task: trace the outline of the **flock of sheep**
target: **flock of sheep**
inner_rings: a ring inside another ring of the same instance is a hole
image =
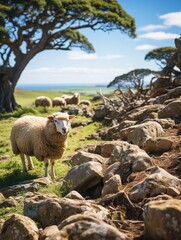
[[[74,115],[69,115],[68,113],[56,112],[46,118],[42,117],[32,116],[24,116],[16,120],[12,128],[10,137],[13,153],[20,156],[22,164],[22,169],[24,173],[35,168],[32,161],[31,156],[35,156],[39,161],[44,161],[44,176],[47,177],[49,176],[48,169],[49,161],[50,159],[50,175],[52,179],[55,179],[54,163],[56,159],[61,158],[66,148],[67,144],[67,139],[70,129],[70,121],[68,121],[74,117]],[[80,101],[80,94],[76,93],[70,96],[55,97],[52,102],[50,98],[44,96],[36,97],[35,104],[36,107],[41,106],[45,107],[56,106],[63,106],[71,104],[81,105],[80,104],[90,105],[90,101],[86,100]],[[28,166],[26,167],[25,156],[27,159]]]
[[[84,100],[80,101],[80,95],[79,93],[75,93],[72,95],[64,95],[61,97],[55,97],[52,101],[49,97],[43,96],[37,97],[35,100],[35,107],[41,106],[43,107],[47,107],[54,106],[52,107],[59,106],[64,106],[72,104],[77,105],[86,105],[90,106],[91,105],[90,101],[86,100]]]

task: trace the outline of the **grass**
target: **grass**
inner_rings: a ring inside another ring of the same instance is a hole
[[[52,107],[45,109],[40,107],[36,108],[32,104],[37,96],[45,95],[52,98],[60,94],[59,92],[47,91],[33,91],[23,90],[17,89],[15,93],[15,97],[18,103],[23,107],[12,113],[7,113],[0,115],[0,179],[0,188],[10,186],[16,184],[25,180],[33,179],[44,176],[44,167],[43,162],[40,162],[33,157],[33,161],[35,166],[35,170],[30,171],[26,174],[21,172],[21,164],[20,157],[14,155],[11,149],[10,139],[10,135],[11,129],[15,120],[20,117],[24,115],[36,115],[45,117],[49,115],[54,112],[60,111],[59,107],[54,108]],[[97,143],[97,140],[87,140],[88,136],[97,132],[102,126],[98,123],[92,123],[88,125],[83,127],[79,127],[72,129],[70,134],[68,138],[68,146],[66,150],[62,159],[55,162],[55,167],[56,175],[60,177],[64,177],[70,168],[69,159],[70,161],[70,156],[74,153],[76,149],[89,144],[93,144]],[[83,120],[87,118],[81,116],[78,116],[72,121]],[[91,96],[83,96],[84,99],[89,99],[90,101]],[[56,187],[52,187],[57,193]]]

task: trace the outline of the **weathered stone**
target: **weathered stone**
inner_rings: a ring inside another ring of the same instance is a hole
[[[62,238],[58,238],[59,232],[60,232],[58,228],[58,226],[54,225],[47,227],[40,232],[40,240],[57,240]]]
[[[17,214],[13,214],[8,220],[6,220],[2,228],[2,230],[0,236],[0,240],[11,240],[9,239],[18,240],[25,240],[23,239],[30,240],[38,240],[39,238],[39,231],[34,221],[28,217],[21,215]]]
[[[158,117],[161,118],[173,118],[171,119],[180,118],[181,116],[181,99],[177,100],[176,100],[172,102],[167,105],[162,109],[158,112]]]
[[[66,198],[72,199],[76,199],[83,200],[84,198],[81,194],[74,190],[72,190],[72,191],[68,193],[65,197]]]
[[[170,199],[168,200],[164,200],[149,202],[149,203],[145,205],[144,212],[145,235],[145,239],[149,239],[156,240],[160,239],[165,240],[173,240],[171,239],[177,240],[181,239],[181,200],[174,199]]]
[[[147,170],[147,172],[148,176],[142,181],[132,187],[129,191],[129,195],[130,199],[134,202],[138,202],[144,200],[142,199],[147,198],[155,196],[162,194],[173,194],[175,197],[176,191],[172,192],[171,190],[170,192],[170,188],[174,188],[178,190],[178,195],[180,194],[181,186],[181,180],[178,178],[170,174],[163,169],[159,167],[153,167]]]
[[[0,202],[0,208],[13,207],[17,206],[17,204],[18,204],[16,200],[10,197],[10,198],[5,199],[1,201]]]
[[[103,220],[105,219],[109,212],[107,209],[97,204],[92,201],[86,200],[71,199],[67,198],[62,198],[54,197],[50,198],[50,195],[44,195],[46,194],[42,195],[38,195],[30,198],[26,198],[24,204],[24,215],[29,217],[38,222],[43,228],[49,226],[53,225],[57,225],[59,224],[68,217],[72,215],[80,213],[81,214],[85,212],[91,213],[95,213],[97,217]]]
[[[90,162],[90,161],[94,162],[98,162],[102,164],[103,163],[105,162],[105,159],[101,156],[97,154],[90,153],[88,152],[80,151],[78,152],[72,156],[72,158],[70,160],[72,166],[80,165],[84,163]]]
[[[92,239],[101,240],[109,240],[113,239],[118,240],[126,240],[130,239],[126,236],[126,234],[119,231],[114,227],[104,222],[99,219],[94,215],[88,214],[90,215],[84,214],[78,214],[68,218],[59,225],[60,233],[56,236],[58,237],[63,237],[61,238],[59,239],[66,239],[64,237],[72,235],[72,239],[87,240],[94,240]],[[49,239],[44,239],[47,240]]]
[[[152,160],[150,156],[142,149],[141,149],[136,145],[127,143],[128,142],[123,142],[126,143],[122,145],[122,147],[120,146],[115,146],[114,150],[113,150],[112,154],[108,160],[108,164],[110,165],[114,163],[115,162],[119,162],[123,165],[122,166],[125,164],[128,164],[130,169],[134,172],[137,172],[142,171],[152,166]]]
[[[104,183],[104,186],[102,190],[102,195],[103,197],[108,194],[111,194],[119,192],[123,187],[122,186],[121,179],[119,175],[117,174],[115,175],[114,175],[110,178]]]
[[[50,180],[49,178],[38,178],[40,179],[28,180],[23,182],[19,184],[11,186],[6,188],[0,189],[0,190],[6,198],[7,197],[11,196],[15,196],[19,194],[21,193],[19,192],[24,192],[33,191],[31,192],[37,191],[40,186],[44,187],[49,185],[51,181]]]
[[[127,112],[125,117],[129,120],[136,121],[140,121],[140,122],[147,118],[151,112],[157,112],[164,107],[163,105],[159,104],[155,104],[151,105],[146,105],[132,110],[128,112]]]
[[[98,184],[101,180],[103,176],[103,171],[102,166],[100,163],[96,162],[89,162],[82,164],[79,166],[75,166],[72,168],[70,170],[67,174],[64,179],[63,187],[65,187],[70,190],[80,190],[84,191]]]
[[[139,147],[143,147],[145,142],[150,138],[155,138],[161,136],[164,131],[163,130],[162,126],[158,123],[154,121],[148,121],[141,124],[137,125],[124,129],[120,132],[120,135],[122,139],[134,144],[138,145]]]
[[[173,141],[167,138],[159,137],[161,138],[151,139],[151,138],[146,141],[144,145],[144,149],[146,152],[155,153],[162,153],[168,151],[170,151],[172,147],[173,143]]]

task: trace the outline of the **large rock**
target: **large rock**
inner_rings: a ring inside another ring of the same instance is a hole
[[[144,148],[144,145],[146,141],[150,138],[155,138],[161,136],[164,131],[161,125],[158,123],[154,121],[148,121],[141,124],[132,126],[128,128],[126,128],[121,131],[120,132],[121,139],[137,145]]]
[[[122,146],[119,145],[114,147],[114,149],[109,159],[108,160],[108,164],[110,165],[116,162],[120,162],[121,166],[120,165],[121,172],[131,172],[129,173],[136,172],[140,172],[152,166],[152,159],[144,150],[139,148],[137,145],[131,144],[128,143],[123,141],[122,144]]]
[[[149,202],[149,203],[145,205],[144,212],[144,223],[145,227],[144,231],[145,239],[149,239],[156,240],[160,239],[165,240],[180,240],[181,238],[181,200],[174,199],[170,199],[168,200],[164,200]]]
[[[101,163],[101,164],[105,162],[105,159],[101,156],[97,154],[90,153],[88,152],[80,151],[78,152],[72,156],[72,158],[70,160],[72,166],[80,165],[84,163],[91,162],[89,161],[96,162]]]
[[[82,192],[83,192],[92,187],[97,185],[101,180],[103,177],[103,171],[102,166],[100,163],[96,162],[88,162],[75,167],[71,168],[67,174],[64,179],[63,187],[65,187],[69,190],[79,190]]]
[[[14,214],[7,220],[5,222],[2,228],[2,230],[0,236],[0,240],[11,240],[9,239],[16,240],[39,240],[39,231],[37,226],[33,220],[28,217],[18,214]]]
[[[19,192],[29,192],[29,191],[33,192],[37,191],[40,187],[44,187],[48,186],[51,182],[52,181],[48,178],[39,178],[37,179],[24,181],[19,184],[4,188],[0,189],[0,190],[6,198],[7,197],[11,196],[15,196],[19,194],[21,193]]]
[[[129,195],[130,199],[134,202],[138,202],[144,200],[142,199],[147,198],[155,196],[162,194],[167,194],[172,196],[176,196],[180,194],[181,188],[181,180],[178,178],[170,174],[166,171],[159,167],[155,166],[147,170],[147,172],[148,176],[142,181],[133,186],[129,191]]]
[[[167,105],[162,109],[158,112],[158,117],[161,118],[170,118],[174,119],[179,118],[181,117],[181,99],[177,99],[179,100],[176,100],[172,102]]]
[[[31,218],[40,224],[43,228],[52,225],[57,225],[59,224],[68,217],[78,213],[83,214],[85,211],[89,214],[93,213],[96,214],[97,218],[104,220],[107,216],[109,212],[108,211],[107,209],[97,204],[92,201],[86,200],[73,199],[65,198],[50,197],[49,195],[38,195],[30,198],[26,198],[25,200],[24,207],[24,215],[25,215]]]
[[[111,226],[100,220],[95,216],[91,214],[87,215],[88,214],[76,214],[76,215],[69,217],[58,226],[59,230],[54,226],[47,228],[45,228],[41,235],[42,239],[45,240],[50,240],[49,236],[51,236],[51,239],[65,239],[94,240],[92,239],[101,240],[109,240],[113,239],[122,240],[128,240],[128,237],[123,233],[117,230],[115,227]],[[53,231],[55,233],[52,235]],[[69,236],[70,238],[66,237]]]
[[[162,106],[164,105],[159,104],[161,105],[157,104],[158,105],[152,104],[154,105],[147,105],[137,108],[134,109],[126,113],[126,119],[134,121],[142,121],[148,117],[151,112],[157,112],[164,107]]]
[[[173,141],[167,138],[159,137],[160,138],[152,139],[151,138],[146,141],[144,145],[144,148],[146,152],[155,153],[162,153],[168,151],[170,151],[172,147],[173,143]]]
[[[121,190],[122,190],[123,187],[121,181],[120,175],[116,174],[115,174],[106,181],[105,180],[104,186],[102,190],[102,196],[104,196],[108,194],[113,194],[119,192]]]

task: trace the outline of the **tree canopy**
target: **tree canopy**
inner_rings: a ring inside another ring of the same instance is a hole
[[[163,48],[158,48],[154,49],[146,54],[145,59],[145,60],[149,61],[151,60],[155,60],[158,66],[159,65],[162,69],[165,65],[166,66],[168,59],[176,52],[176,48],[172,47],[161,47]]]
[[[132,84],[135,80],[136,78],[136,81],[141,81],[145,77],[151,74],[155,74],[159,72],[151,70],[149,69],[135,69],[127,73],[121,75],[114,78],[114,80],[109,83],[107,87],[118,86],[122,87],[126,85],[124,84],[130,83],[128,84]]]
[[[130,37],[135,37],[135,21],[130,15],[126,13],[117,0],[31,0],[27,1],[21,0],[1,0],[0,5],[0,111],[1,113],[3,108],[7,111],[12,111],[16,106],[13,96],[14,89],[20,77],[22,72],[32,58],[37,54],[45,50],[70,50],[75,47],[77,47],[87,52],[91,52],[94,51],[94,47],[84,35],[81,30],[87,28],[88,28],[94,31],[98,30],[107,31],[118,30],[122,33],[126,34]],[[6,92],[10,90],[10,94]]]

